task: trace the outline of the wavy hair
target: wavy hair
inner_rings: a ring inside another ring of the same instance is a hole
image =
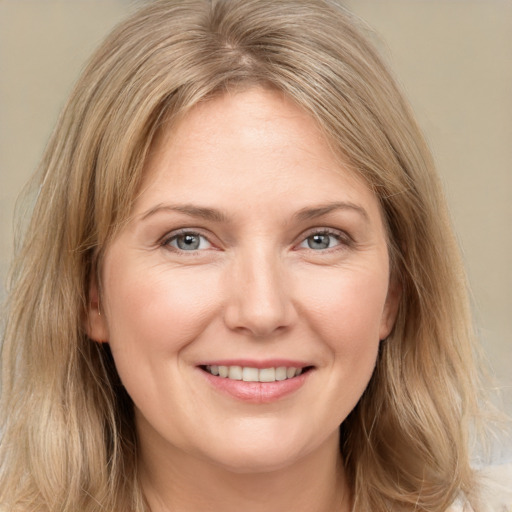
[[[477,374],[462,266],[431,155],[406,101],[360,23],[334,0],[158,0],[148,4],[118,26],[96,52],[75,87],[49,143],[36,179],[39,191],[30,222],[13,267],[2,353],[1,444],[0,502],[10,510],[29,512],[92,512],[122,510],[141,512],[147,509],[137,479],[137,445],[132,404],[120,382],[107,345],[89,340],[83,327],[90,279],[99,274],[103,253],[129,215],[140,185],[143,166],[155,135],[196,104],[229,89],[259,85],[279,90],[313,117],[336,153],[364,178],[380,202],[388,232],[392,270],[403,290],[396,324],[389,338],[382,342],[375,372],[360,402],[341,426],[341,451],[354,498],[354,510],[442,511],[462,492],[469,496],[475,485],[467,448],[472,419],[477,415]]]

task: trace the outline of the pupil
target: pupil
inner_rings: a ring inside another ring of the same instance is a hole
[[[195,235],[188,234],[182,236],[178,238],[178,246],[182,249],[188,250],[192,249],[193,250],[198,248],[199,246],[199,237]]]
[[[313,249],[324,249],[329,247],[329,235],[323,234],[317,234],[310,237],[310,238],[308,242],[309,247]]]

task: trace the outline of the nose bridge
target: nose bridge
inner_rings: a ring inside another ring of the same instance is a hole
[[[229,300],[226,310],[226,322],[231,329],[246,331],[257,337],[267,336],[290,325],[293,319],[293,305],[287,283],[287,275],[278,252],[270,247],[261,245],[260,247],[242,251],[236,259],[229,281]]]

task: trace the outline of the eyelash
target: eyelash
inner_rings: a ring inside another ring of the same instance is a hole
[[[300,249],[310,250],[314,252],[325,252],[335,250],[340,246],[348,247],[353,244],[353,239],[345,232],[337,230],[325,228],[311,230],[306,236],[302,236],[300,243],[294,246]],[[169,249],[178,254],[196,254],[205,250],[210,249],[215,247],[208,237],[192,229],[183,229],[177,232],[173,232],[164,238],[160,243],[160,245]],[[199,248],[187,250],[171,245],[172,241],[176,241],[180,238],[185,236],[198,237],[208,243],[210,247],[204,248]],[[308,244],[308,240],[315,236],[326,236],[336,239],[337,244],[331,247],[330,242],[328,247],[318,250],[311,247],[303,247],[303,244]]]

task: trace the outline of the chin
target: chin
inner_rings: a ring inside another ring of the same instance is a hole
[[[292,466],[302,459],[318,449],[318,442],[312,442],[302,436],[295,437],[291,431],[282,431],[277,435],[262,432],[258,434],[247,435],[238,440],[233,437],[226,436],[230,443],[217,444],[220,449],[215,450],[215,453],[210,452],[209,457],[212,462],[230,472],[240,474],[246,474],[267,473],[277,471]]]
[[[217,457],[214,459],[214,463],[229,472],[236,474],[259,474],[275,472],[292,466],[301,457],[297,454],[282,453],[279,449],[270,454],[252,453],[247,449],[242,453],[225,454],[221,458]]]

